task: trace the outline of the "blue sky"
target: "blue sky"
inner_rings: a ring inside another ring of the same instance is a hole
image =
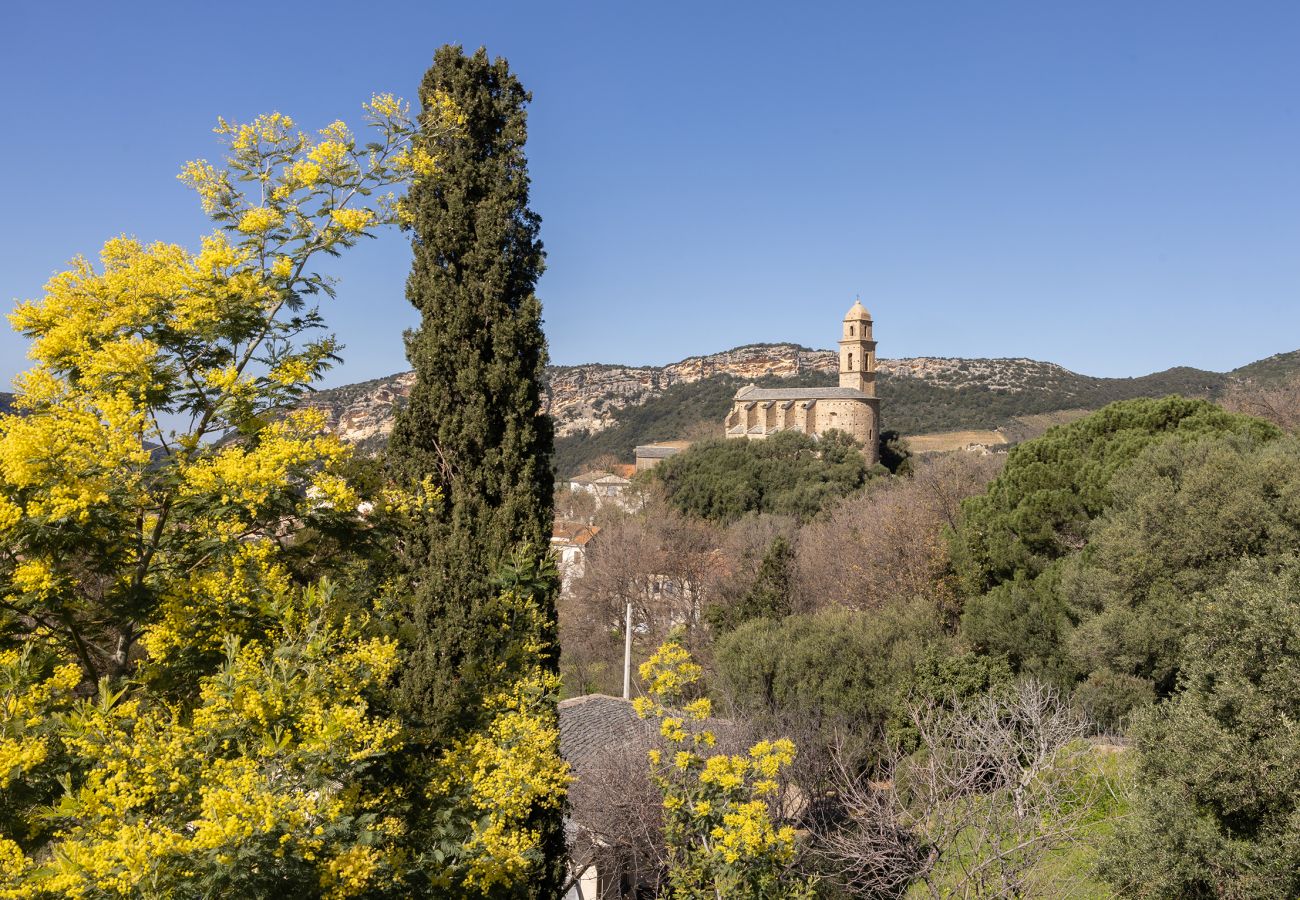
[[[1193,2],[622,3],[388,2],[374,9],[355,3],[47,3],[7,4],[0,40],[0,96],[7,123],[1,143],[0,288],[5,300],[33,297],[67,259],[121,233],[194,245],[209,226],[174,174],[186,159],[219,155],[210,130],[217,114],[240,120],[275,108],[314,128],[340,116],[356,121],[359,104],[377,90],[411,96],[437,45],[455,41],[505,56],[533,95],[529,153],[549,267],[540,284],[553,362],[661,363],[761,340],[831,346],[839,318],[858,293],[873,313],[882,356],[1029,356],[1097,375],[1136,375],[1183,363],[1222,371],[1300,344],[1300,3]],[[331,384],[404,370],[400,332],[417,321],[402,292],[409,258],[406,238],[394,230],[339,261],[340,294],[325,313],[349,349]],[[22,339],[0,336],[0,382],[24,367]]]

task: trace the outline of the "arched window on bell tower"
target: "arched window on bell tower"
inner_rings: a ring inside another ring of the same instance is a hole
[[[857,301],[844,317],[839,350],[839,386],[863,392],[868,396],[874,396],[875,343],[871,336],[872,322],[869,312]]]

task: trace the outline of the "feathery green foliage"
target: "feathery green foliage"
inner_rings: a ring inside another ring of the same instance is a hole
[[[403,635],[407,648],[398,697],[409,719],[423,727],[430,746],[443,745],[483,722],[483,699],[499,687],[503,667],[521,651],[502,642],[513,612],[499,600],[506,585],[536,605],[542,633],[530,636],[528,653],[543,653],[545,667],[555,670],[554,574],[547,562],[552,511],[551,426],[541,407],[547,354],[535,284],[544,266],[538,216],[529,208],[525,107],[531,98],[502,59],[490,59],[483,48],[467,56],[458,45],[440,47],[419,91],[426,110],[445,92],[465,119],[464,132],[453,142],[430,137],[422,148],[439,161],[441,175],[416,182],[404,203],[412,229],[413,262],[406,295],[421,314],[421,325],[407,334],[407,354],[417,376],[408,403],[400,410],[387,452],[387,463],[403,483],[439,489],[444,501],[404,537],[403,590],[410,598]],[[539,810],[536,825],[546,836],[546,866],[528,889],[543,897],[554,891],[563,849],[560,810]]]
[[[1216,584],[1241,557],[1274,554],[1300,540],[1300,479],[1296,475],[1298,446],[1262,421],[1225,412],[1205,402],[1168,398],[1117,404],[1017,448],[987,494],[967,502],[953,540],[957,570],[968,593],[962,624],[965,637],[981,651],[1006,655],[1015,669],[1067,686],[1086,679],[1080,700],[1113,727],[1133,708],[1172,691],[1183,659],[1191,596]]]
[[[1208,401],[1169,397],[1158,400],[1134,400],[1115,403],[1079,421],[1052,429],[1046,434],[1011,451],[1006,467],[984,495],[963,503],[963,521],[954,541],[954,559],[966,590],[978,593],[1019,576],[1036,577],[1052,561],[1079,550],[1086,541],[1087,524],[1111,503],[1110,480],[1147,447],[1168,438],[1190,441],[1206,435],[1243,434],[1263,441],[1281,435],[1277,429],[1259,419],[1228,413]]]
[[[437,730],[446,730],[474,705],[475,683],[492,665],[478,656],[485,604],[498,593],[492,585],[494,574],[522,546],[531,546],[539,557],[547,550],[551,514],[550,423],[541,411],[541,384],[546,355],[539,302],[532,291],[544,264],[537,217],[528,207],[525,105],[530,98],[502,59],[490,60],[483,49],[468,57],[456,46],[441,47],[420,88],[423,101],[445,90],[466,117],[465,137],[425,148],[443,163],[443,175],[415,183],[406,202],[412,221],[414,259],[406,296],[421,313],[421,327],[407,334],[407,353],[417,375],[409,400],[397,419],[386,457],[397,473],[413,484],[428,479],[442,491],[446,503],[426,530],[411,535],[414,652],[402,684],[405,702]]]

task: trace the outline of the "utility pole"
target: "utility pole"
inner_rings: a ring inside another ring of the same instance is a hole
[[[625,648],[623,694],[623,699],[630,700],[630,695],[632,640],[632,605],[629,600],[626,607],[625,634]]]

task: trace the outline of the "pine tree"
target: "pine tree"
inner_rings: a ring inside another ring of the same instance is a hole
[[[793,613],[794,549],[786,538],[779,536],[773,540],[763,558],[758,573],[753,583],[740,600],[729,606],[715,605],[707,610],[709,622],[719,636],[729,633],[745,623],[757,619],[765,619],[778,622]]]
[[[447,95],[464,118],[463,133],[451,140],[432,133],[422,148],[438,160],[439,176],[415,183],[404,204],[411,217],[413,263],[405,293],[421,314],[421,325],[406,334],[407,356],[417,375],[407,406],[399,413],[387,452],[388,465],[405,484],[430,483],[442,492],[441,502],[404,541],[402,582],[408,606],[405,662],[397,698],[408,719],[426,736],[428,747],[444,746],[483,724],[483,698],[497,688],[504,671],[526,665],[542,645],[547,670],[556,671],[553,571],[547,558],[552,515],[552,424],[541,408],[547,354],[535,284],[544,267],[539,218],[529,207],[525,107],[531,98],[500,57],[492,61],[482,47],[471,56],[451,45],[440,48],[422,83],[419,97],[430,115]],[[519,647],[518,630],[502,623],[511,614],[502,592],[530,595],[538,604],[547,632]],[[564,850],[559,812],[544,812],[535,824],[546,837],[548,870],[535,878],[532,888],[540,897],[550,891]]]

